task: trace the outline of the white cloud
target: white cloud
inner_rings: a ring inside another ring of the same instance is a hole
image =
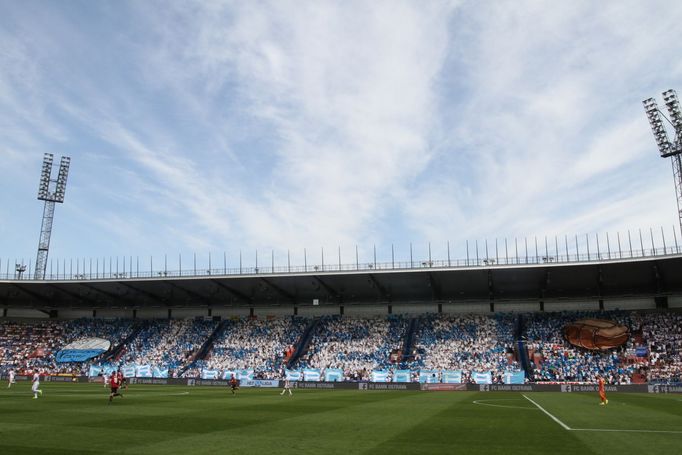
[[[29,177],[9,176],[34,191],[33,168],[45,151],[73,150],[76,173],[68,196],[82,205],[73,209],[74,223],[107,231],[121,245],[155,249],[278,249],[335,251],[341,243],[345,260],[354,257],[354,243],[366,257],[371,244],[439,242],[479,238],[600,230],[676,223],[669,166],[658,158],[639,101],[680,83],[682,70],[675,58],[682,12],[677,5],[611,2],[523,3],[383,2],[197,2],[129,4],[132,12],[121,11],[120,24],[97,8],[80,13],[98,18],[107,27],[96,37],[90,29],[71,26],[76,17],[56,8],[37,17],[20,13],[22,27],[0,31],[0,133],[6,138],[0,156]],[[89,249],[87,243],[73,238],[70,247]]]
[[[659,174],[660,169],[640,99],[656,94],[647,92],[651,77],[647,67],[655,64],[663,74],[675,70],[669,56],[676,54],[672,41],[661,42],[653,30],[667,30],[680,37],[674,26],[682,12],[677,6],[660,15],[650,5],[613,3],[600,4],[576,2],[548,5],[542,2],[510,3],[500,2],[465,11],[469,23],[455,32],[456,65],[461,69],[454,85],[466,87],[468,92],[455,107],[442,104],[443,114],[456,128],[447,142],[449,147],[435,158],[431,182],[421,180],[411,189],[406,211],[412,228],[428,239],[464,238],[552,232],[591,231],[632,225],[667,224],[676,217],[669,173]]]
[[[157,62],[171,78],[162,81],[187,95],[195,84],[205,84],[211,96],[222,97],[226,84],[237,86],[230,94],[237,94],[243,110],[270,131],[275,143],[266,156],[271,170],[264,169],[266,179],[260,180],[259,170],[253,170],[251,182],[244,182],[262,198],[232,199],[229,211],[248,243],[271,245],[323,244],[328,241],[350,243],[359,240],[393,202],[392,193],[418,175],[429,161],[427,142],[435,114],[434,82],[446,55],[448,5],[434,4],[426,8],[405,2],[345,5],[332,3],[297,3],[295,7],[277,2],[264,7],[245,4],[223,9],[217,3],[192,5],[178,14],[190,40],[178,40],[170,26],[161,26],[165,57]],[[218,109],[217,120],[225,121]]]

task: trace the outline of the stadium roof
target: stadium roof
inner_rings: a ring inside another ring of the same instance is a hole
[[[682,254],[659,257],[582,263],[554,263],[523,265],[498,265],[450,268],[446,267],[425,267],[407,270],[369,270],[297,273],[264,273],[239,275],[50,281],[16,280],[0,282],[0,306],[45,309],[61,308],[152,307],[219,307],[223,306],[312,305],[315,298],[322,304],[353,304],[415,302],[448,302],[569,299],[574,298],[606,298],[630,296],[660,296],[682,292]]]

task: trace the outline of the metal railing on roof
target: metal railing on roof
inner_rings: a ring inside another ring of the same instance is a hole
[[[108,262],[100,258],[56,261],[57,266],[55,271],[51,266],[42,281],[101,280],[119,280],[181,278],[261,275],[312,274],[347,272],[397,271],[433,269],[484,268],[604,262],[613,262],[651,258],[672,257],[682,255],[682,248],[677,245],[658,248],[603,250],[559,254],[555,251],[542,254],[504,255],[470,255],[462,259],[445,259],[419,258],[410,260],[372,261],[360,261],[357,255],[355,263],[316,263],[301,265],[276,265],[273,261],[270,265],[227,267],[226,261],[223,267],[198,267],[194,266],[190,269],[170,269],[166,267],[162,270],[154,269],[151,259],[148,268],[141,266],[139,258],[125,257],[120,261],[116,258],[116,267],[111,257]],[[0,280],[15,281],[34,281],[29,264],[9,261],[5,262],[4,272],[0,261]]]

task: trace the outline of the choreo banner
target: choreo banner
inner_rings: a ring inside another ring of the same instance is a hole
[[[109,350],[111,344],[108,340],[100,338],[84,338],[68,344],[56,354],[56,361],[60,363],[71,362],[83,362],[95,357],[96,357]]]

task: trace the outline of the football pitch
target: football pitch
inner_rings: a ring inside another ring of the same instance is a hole
[[[75,454],[82,453],[207,454],[211,453],[266,454],[383,454],[626,454],[682,454],[682,395],[609,394],[609,406],[599,406],[597,394],[567,393],[358,391],[354,390],[294,390],[294,396],[279,396],[280,389],[242,389],[233,397],[227,388],[132,385],[124,397],[108,405],[108,392],[102,385],[42,383],[43,397],[33,400],[29,383],[23,382],[8,389],[0,386],[0,454]]]

